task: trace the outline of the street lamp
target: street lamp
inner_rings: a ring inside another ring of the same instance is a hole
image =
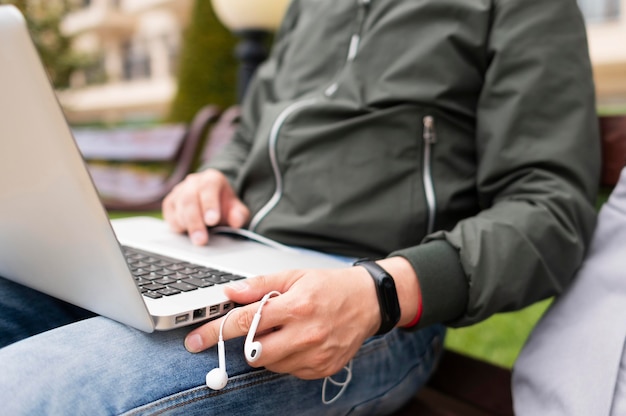
[[[290,0],[212,0],[214,11],[221,22],[241,39],[234,52],[240,62],[237,85],[237,94],[238,102],[241,102],[251,78],[259,64],[268,57],[264,43],[268,35],[279,26]]]

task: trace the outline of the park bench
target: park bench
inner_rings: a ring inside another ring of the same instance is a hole
[[[186,131],[179,128],[172,133],[169,140],[163,137],[159,140],[167,143],[160,152],[147,148],[160,141],[147,139],[128,139],[128,143],[119,145],[126,149],[109,149],[104,145],[97,151],[87,145],[84,138],[78,135],[77,140],[87,159],[93,161],[106,156],[117,161],[169,160],[177,165],[173,172],[149,198],[137,199],[121,197],[126,194],[134,195],[140,192],[141,181],[127,182],[129,188],[115,196],[103,199],[108,209],[139,210],[149,210],[158,209],[162,198],[172,187],[194,168],[194,152],[199,153],[201,161],[207,160],[218,151],[229,139],[236,124],[239,114],[238,108],[234,107],[224,112],[220,117],[215,107],[209,106],[201,110]],[[483,416],[487,415],[508,416],[513,415],[510,369],[505,368],[446,349],[435,373],[426,386],[419,391],[407,405],[397,412],[397,416],[421,415],[428,416]],[[602,166],[601,185],[606,195],[617,182],[621,171],[626,164],[626,116],[600,116],[600,125],[602,141]],[[204,136],[209,136],[201,152],[200,148],[205,141]],[[168,157],[156,156],[161,153]]]
[[[185,176],[196,168],[209,126],[219,118],[220,113],[217,107],[209,105],[199,110],[190,125],[172,124],[147,128],[133,128],[101,129],[77,128],[72,131],[86,163],[104,206],[110,210],[135,211],[151,211],[160,209],[162,200],[176,184],[183,180]]]

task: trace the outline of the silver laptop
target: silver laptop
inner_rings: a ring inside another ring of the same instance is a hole
[[[186,236],[173,233],[163,221],[154,218],[136,217],[110,222],[103,207],[28,33],[23,17],[14,6],[0,6],[0,276],[147,332],[172,329],[221,316],[234,306],[221,291],[229,281],[284,269],[310,267],[342,267],[343,263],[321,255],[309,254],[265,241],[257,241],[213,233],[207,247],[194,247]],[[130,264],[125,258],[127,247],[133,248]],[[164,268],[173,272],[159,277],[156,273]]]

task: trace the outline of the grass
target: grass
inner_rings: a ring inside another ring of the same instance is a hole
[[[143,212],[133,211],[109,211],[108,214],[110,219],[116,219],[134,216],[147,216],[162,219],[161,211],[147,211]]]
[[[626,104],[610,104],[608,105],[602,105],[598,107],[598,114],[601,116],[617,115],[621,115],[626,114]]]
[[[550,299],[535,304],[516,312],[497,314],[482,322],[469,327],[448,330],[445,344],[447,348],[495,364],[508,368],[511,368],[532,329],[551,303]]]

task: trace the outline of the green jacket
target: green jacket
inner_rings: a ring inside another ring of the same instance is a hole
[[[284,243],[358,257],[404,256],[414,265],[421,287],[425,310],[420,327],[437,321],[458,326],[477,322],[496,312],[514,310],[562,291],[580,264],[595,223],[594,201],[599,177],[599,143],[592,77],[583,22],[575,0],[293,0],[268,61],[260,68],[243,105],[242,122],[232,141],[209,166],[222,170],[253,214],[248,228]]]

